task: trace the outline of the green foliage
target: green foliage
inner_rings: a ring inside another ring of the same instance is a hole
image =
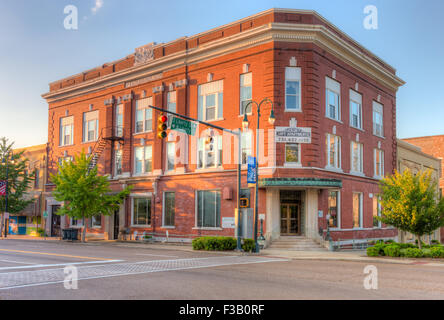
[[[440,244],[429,246],[425,246],[426,248],[422,249],[418,248],[418,246],[412,243],[395,243],[397,242],[384,243],[381,239],[375,243],[375,245],[367,248],[367,256],[372,257],[382,256],[397,257],[420,258],[424,257],[429,258],[444,258],[444,247]]]
[[[444,247],[440,246],[435,246],[437,247],[433,247],[430,249],[432,258],[444,258]]]
[[[0,138],[0,180],[8,181],[8,205],[7,212],[14,214],[18,213],[24,210],[29,204],[33,203],[34,199],[25,199],[25,197],[32,181],[34,180],[35,172],[28,173],[27,171],[29,159],[23,158],[24,151],[12,154],[12,148],[14,143],[9,143],[7,138]],[[5,196],[0,196],[0,212],[4,212],[5,208]],[[8,176],[6,173],[8,170]]]
[[[45,236],[46,233],[44,229],[43,228],[39,228],[38,227],[37,232],[41,238],[42,237]]]
[[[402,249],[401,252],[401,256],[409,258],[420,258],[424,256],[424,254],[422,250],[418,248],[408,248],[406,249]]]
[[[236,249],[237,243],[236,239],[231,237],[201,237],[193,239],[192,244],[194,250],[217,251],[228,251]]]
[[[400,246],[399,246],[395,244],[392,244],[385,246],[383,250],[385,255],[385,256],[396,257],[400,257],[400,250],[401,252]]]
[[[436,181],[433,181],[431,176],[432,172],[430,170],[413,175],[410,170],[406,170],[401,175],[398,171],[393,175],[382,180],[380,187],[382,191],[381,195],[382,215],[379,219],[385,224],[393,226],[403,231],[409,232],[419,237],[432,233],[437,229],[444,225],[444,198],[439,198],[436,187]]]
[[[368,247],[367,250],[367,256],[372,257],[376,257],[380,255],[380,251],[379,247],[378,247],[372,246],[374,247]]]
[[[243,239],[242,249],[246,252],[253,252],[255,249],[255,243],[253,239]]]
[[[111,192],[109,180],[106,176],[99,176],[97,173],[97,166],[88,173],[88,168],[91,158],[86,156],[84,152],[76,156],[73,162],[64,162],[59,165],[59,172],[56,174],[51,174],[51,180],[56,186],[53,194],[56,200],[64,202],[64,206],[56,213],[59,215],[66,215],[75,219],[92,218],[93,216],[110,215],[120,208],[118,207],[130,193],[131,187],[127,187],[122,191],[115,195],[110,194]]]

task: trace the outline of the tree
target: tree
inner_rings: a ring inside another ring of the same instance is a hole
[[[14,143],[9,143],[7,138],[4,137],[0,139],[0,180],[8,181],[8,206],[6,209],[5,206],[6,196],[0,196],[0,212],[8,212],[12,214],[16,214],[24,210],[29,204],[33,203],[34,199],[26,199],[27,191],[30,186],[30,183],[34,180],[35,172],[28,172],[28,159],[22,157],[24,152],[14,153],[12,148]]]
[[[84,152],[75,156],[74,161],[70,162],[65,161],[58,165],[59,172],[56,174],[51,174],[51,180],[55,185],[55,189],[52,193],[57,201],[64,202],[64,206],[56,213],[61,216],[65,215],[78,220],[82,219],[84,223],[82,241],[85,241],[86,230],[85,219],[90,219],[95,216],[110,215],[119,209],[120,205],[129,194],[133,187],[127,187],[122,191],[115,195],[111,194],[110,184],[107,176],[98,176],[97,166],[90,170],[88,170],[91,158],[86,156]]]
[[[433,233],[437,229],[444,226],[444,199],[439,196],[436,189],[436,183],[431,176],[433,171],[429,170],[413,175],[411,171],[407,169],[402,174],[396,171],[394,175],[382,179],[380,187],[382,191],[381,197],[382,213],[379,220],[388,225],[393,226],[403,231],[409,232],[415,235],[418,241],[419,248],[422,248],[421,240],[421,236]]]

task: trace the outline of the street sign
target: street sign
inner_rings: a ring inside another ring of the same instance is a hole
[[[177,117],[173,117],[172,120],[171,126],[171,130],[173,130],[186,133],[186,134],[194,136],[196,131],[197,125],[197,124],[187,120],[182,119]]]
[[[275,135],[276,137],[276,143],[297,143],[310,144],[312,135],[311,128],[291,127],[276,127]]]
[[[257,164],[256,157],[253,157],[249,156],[247,160],[248,165],[247,178],[247,183],[250,184],[255,184],[256,182],[256,166]]]
[[[46,211],[43,212],[43,217],[46,218],[48,217],[48,212]]]

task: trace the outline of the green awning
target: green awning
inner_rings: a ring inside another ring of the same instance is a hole
[[[259,186],[262,187],[308,187],[329,188],[342,188],[342,180],[332,179],[306,178],[263,178],[259,180]]]

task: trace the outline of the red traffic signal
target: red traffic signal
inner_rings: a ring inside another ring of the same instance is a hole
[[[164,139],[167,137],[167,133],[166,131],[168,126],[167,125],[168,118],[166,115],[162,114],[161,114],[158,119],[158,138],[160,139]]]

